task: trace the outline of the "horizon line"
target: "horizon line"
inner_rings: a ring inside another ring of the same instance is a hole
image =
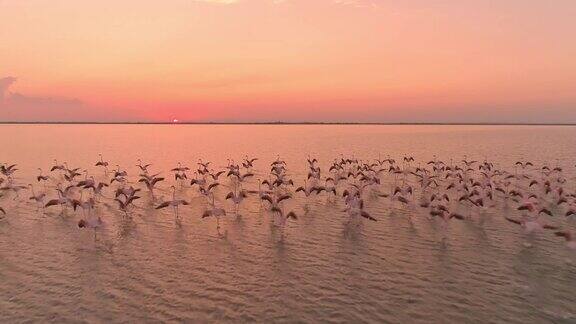
[[[219,122],[215,121],[211,122],[155,122],[137,121],[133,122],[125,121],[111,122],[89,121],[61,121],[57,122],[45,121],[0,121],[0,125],[53,125],[369,125],[380,126],[407,125],[418,125],[459,126],[457,125],[466,126],[576,126],[576,123],[533,123],[511,122],[305,122],[283,122],[279,121],[275,122]]]

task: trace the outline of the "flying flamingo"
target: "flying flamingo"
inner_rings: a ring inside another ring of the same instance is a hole
[[[102,154],[99,154],[100,160],[94,165],[96,166],[103,167],[104,169],[104,174],[107,175],[108,171],[108,167],[109,163],[108,162],[103,160]]]
[[[558,231],[554,233],[556,234],[554,235],[565,238],[566,244],[567,247],[573,250],[576,250],[576,238],[571,231]]]
[[[545,229],[553,230],[557,230],[558,227],[542,223],[538,218],[529,218],[525,216],[522,220],[517,220],[509,217],[505,217],[506,220],[511,223],[522,226],[527,234],[544,230]]]
[[[138,164],[137,165],[144,174],[148,174],[148,167],[149,167],[153,164],[148,163],[143,165],[141,159],[139,159],[137,160]]]
[[[44,204],[43,204],[46,193],[39,193],[37,196],[35,193],[34,188],[32,184],[28,184],[29,188],[31,189],[32,195],[29,199],[32,200],[36,201],[40,208],[40,205],[43,209],[44,208]]]
[[[213,182],[205,188],[206,187],[202,186],[199,187],[200,191],[201,194],[208,198],[211,194],[213,198],[214,193],[212,190],[220,185],[220,183],[218,182]]]
[[[46,183],[49,179],[49,177],[44,175],[43,176],[43,172],[41,168],[38,168],[38,169],[40,172],[38,176],[36,177],[37,181],[38,182],[42,181],[44,185],[45,190],[46,188]]]
[[[304,186],[301,186],[296,189],[295,192],[303,192],[306,197],[312,196],[310,195],[315,192],[318,194],[323,190],[325,190],[325,188],[317,186],[308,186],[308,185],[305,179],[304,183],[305,182]]]
[[[58,198],[52,199],[47,202],[44,206],[44,207],[57,206],[57,205],[61,206],[61,213],[64,213],[64,207],[71,203],[69,198],[67,198],[63,191],[59,189],[57,190],[58,194]]]
[[[239,190],[235,190],[235,192],[229,192],[225,198],[226,200],[231,199],[233,202],[235,206],[235,213],[237,216],[240,203],[247,197],[246,192],[245,190],[241,189]]]
[[[212,201],[210,204],[210,208],[204,211],[202,215],[202,218],[206,218],[212,216],[216,218],[217,224],[217,230],[219,235],[221,235],[220,230],[220,217],[225,216],[226,216],[226,212],[223,208],[219,208],[215,206],[214,196],[212,196]]]
[[[279,207],[273,207],[272,206],[271,211],[280,217],[280,226],[282,226],[283,227],[288,219],[292,219],[297,220],[297,215],[292,211],[288,212],[285,216],[283,209]]]
[[[79,207],[81,208],[84,215],[86,214],[86,210],[87,211],[89,216],[91,215],[91,211],[93,210],[95,206],[95,202],[94,198],[90,197],[87,201],[82,200],[82,196],[80,199],[73,199],[72,202],[73,209],[75,210]]]
[[[94,240],[98,239],[97,238],[97,229],[102,227],[104,223],[100,217],[91,217],[87,219],[83,218],[78,222],[78,227],[82,229],[85,228],[89,228],[93,229],[94,236]]]
[[[173,209],[176,220],[179,220],[179,206],[182,205],[188,205],[190,204],[186,201],[182,199],[176,199],[176,188],[175,186],[171,186],[172,190],[173,188],[172,200],[164,202],[155,208],[157,210],[165,208],[170,206],[174,208]]]
[[[2,164],[0,166],[0,172],[6,176],[6,177],[10,177],[14,172],[18,170],[18,169],[14,168],[18,165],[14,164],[10,165],[7,167],[6,165]]]
[[[28,188],[27,186],[17,185],[10,183],[6,183],[4,186],[0,187],[0,191],[12,191],[16,194],[14,198],[12,199],[14,200],[18,199],[20,197],[19,194],[20,191]]]
[[[63,164],[59,164],[57,160],[55,158],[54,161],[54,165],[52,166],[50,171],[52,172],[55,171],[63,171],[65,170],[65,166]]]
[[[268,201],[270,204],[271,209],[277,209],[281,208],[281,202],[292,198],[289,194],[281,195],[277,197],[273,198],[273,197],[267,194],[264,194],[261,198],[262,201]]]
[[[154,195],[154,188],[157,183],[166,180],[162,177],[159,177],[154,176],[150,177],[143,177],[137,182],[141,182],[144,183],[150,192]]]
[[[133,202],[141,197],[134,195],[125,196],[125,197],[124,201],[119,198],[115,198],[114,201],[116,201],[118,203],[119,207],[120,210],[124,212],[124,216],[128,216],[128,209],[130,205],[133,205]]]

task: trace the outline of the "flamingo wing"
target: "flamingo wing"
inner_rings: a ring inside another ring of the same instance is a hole
[[[365,211],[361,211],[360,215],[363,217],[373,221],[377,221],[377,219],[373,217],[368,213]]]
[[[169,206],[170,206],[171,202],[169,201],[165,201],[167,202],[164,202],[156,207],[155,209],[158,209],[156,210],[160,209],[165,208]]]

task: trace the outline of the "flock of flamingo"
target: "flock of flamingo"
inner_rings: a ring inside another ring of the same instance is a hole
[[[378,221],[365,208],[366,204],[388,204],[384,207],[406,210],[410,221],[417,215],[425,215],[429,221],[439,220],[444,228],[453,220],[460,221],[473,220],[492,208],[513,226],[521,227],[526,233],[549,232],[563,239],[567,247],[576,250],[576,236],[565,226],[576,213],[576,193],[567,190],[567,178],[561,166],[536,166],[529,161],[517,161],[512,170],[497,169],[490,161],[476,161],[464,159],[460,161],[443,161],[436,158],[417,164],[412,156],[403,156],[399,163],[394,159],[361,160],[353,157],[339,157],[330,164],[327,172],[321,169],[316,158],[307,157],[307,177],[301,186],[296,186],[285,161],[279,157],[270,164],[265,172],[255,172],[258,159],[245,157],[239,164],[229,159],[226,166],[214,169],[211,162],[199,160],[195,167],[191,168],[180,163],[166,176],[151,171],[152,165],[138,160],[139,175],[136,181],[131,181],[127,171],[120,168],[110,169],[110,165],[101,155],[94,165],[103,169],[103,175],[97,177],[85,169],[69,166],[56,160],[46,175],[40,168],[34,184],[23,185],[15,176],[18,170],[17,165],[2,163],[0,169],[0,213],[3,218],[9,216],[10,211],[4,206],[8,195],[18,203],[36,204],[37,210],[46,213],[47,208],[59,208],[62,215],[70,213],[79,214],[78,228],[94,230],[94,237],[105,221],[93,212],[105,201],[113,200],[123,217],[131,218],[133,208],[145,193],[151,196],[153,209],[171,208],[177,225],[182,223],[181,210],[192,203],[178,196],[184,190],[192,190],[206,201],[202,218],[215,217],[219,236],[221,218],[231,214],[236,215],[246,199],[259,199],[263,209],[273,217],[273,224],[283,229],[288,220],[298,220],[297,213],[286,210],[285,203],[299,195],[304,199],[316,199],[324,194],[335,206],[340,200],[345,206],[346,226],[358,226],[363,220]],[[155,197],[155,191],[167,191],[159,187],[170,181],[171,197]],[[225,197],[219,207],[215,198],[218,193]],[[28,189],[31,195],[24,197],[19,194]],[[232,205],[233,211],[226,210],[224,202]]]

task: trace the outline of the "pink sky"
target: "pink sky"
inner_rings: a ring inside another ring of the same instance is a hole
[[[576,122],[576,0],[514,0],[498,1],[476,0],[230,0],[111,1],[45,0],[0,0],[0,121],[167,121],[174,118],[184,121],[279,121],[410,122]]]

